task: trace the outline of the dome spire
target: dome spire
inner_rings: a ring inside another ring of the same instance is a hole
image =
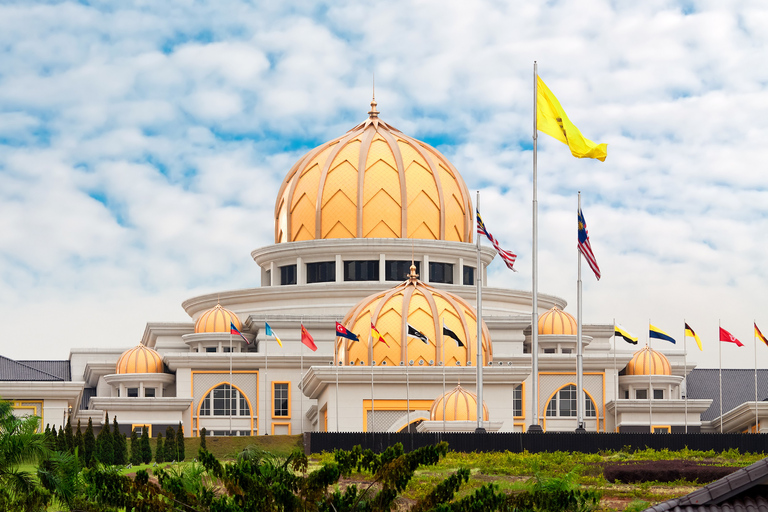
[[[379,113],[380,112],[376,109],[377,105],[375,98],[375,73],[372,76],[372,100],[370,104],[372,109],[368,112],[370,117],[371,118],[377,118]]]

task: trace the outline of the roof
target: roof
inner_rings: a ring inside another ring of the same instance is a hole
[[[712,404],[701,416],[701,421],[711,421],[720,416],[719,369],[694,369],[688,376],[687,383],[688,399],[713,399]],[[755,373],[754,369],[722,369],[723,393],[723,413],[728,412],[743,403],[755,400],[755,384],[754,379]],[[758,383],[758,402],[768,398],[768,369],[757,369]]]
[[[71,381],[70,365],[68,360],[50,360],[44,361],[38,360],[16,361],[0,355],[0,381]]]
[[[699,511],[715,512],[721,510],[739,512],[768,512],[768,500],[765,496],[768,479],[768,458],[765,458],[705,486],[687,495],[660,503],[645,510],[656,512],[688,512]]]

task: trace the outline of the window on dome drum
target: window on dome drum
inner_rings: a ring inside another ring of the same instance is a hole
[[[399,260],[389,260],[385,262],[385,279],[388,281],[397,281],[401,282],[407,279],[410,272],[411,261]],[[413,263],[416,268],[416,273],[420,275],[420,262],[414,261]]]
[[[224,347],[222,347],[223,352],[227,353],[232,352],[231,348],[228,346]]]
[[[649,398],[648,397],[647,390],[643,389],[637,389],[639,390],[635,390],[635,398],[644,400]]]
[[[547,406],[546,415],[549,417],[577,417],[577,393],[576,386],[572,385],[568,385],[559,390],[552,398]],[[596,417],[596,409],[593,401],[587,396],[585,396],[585,417]]]
[[[333,282],[336,278],[335,273],[336,268],[334,260],[329,262],[323,262],[307,263],[306,267],[307,273],[307,283]]]
[[[361,260],[359,261],[344,261],[344,281],[379,281],[379,260]]]
[[[201,416],[250,416],[250,409],[245,398],[238,389],[234,388],[227,384],[223,384],[213,389],[201,402],[200,413]]]
[[[281,285],[293,285],[297,284],[297,265],[294,264],[280,267],[281,277]]]
[[[572,349],[568,348],[563,348],[562,350],[561,348],[561,353],[566,354],[570,354],[572,353]]]
[[[553,354],[555,353],[555,349],[553,348],[544,348],[543,351],[543,353],[548,354]]]
[[[517,384],[513,389],[513,415],[516,417],[521,417],[523,414],[523,403],[522,384]]]
[[[217,352],[217,348],[215,347],[206,347],[205,350],[206,353],[213,353]]]
[[[653,392],[653,398],[657,400],[662,399],[664,399],[664,390],[662,389],[654,389]]]
[[[139,388],[127,388],[127,397],[138,397],[139,395]]]
[[[147,397],[155,397],[156,395],[156,389],[154,388],[145,388],[144,391],[144,396]]]
[[[285,382],[273,382],[273,400],[274,404],[273,417],[290,417],[290,404],[289,383]]]
[[[463,268],[463,285],[474,285],[475,283],[474,277],[475,273],[475,267],[465,266]]]
[[[436,283],[453,284],[453,265],[448,263],[430,262],[429,265],[429,278],[430,282]]]

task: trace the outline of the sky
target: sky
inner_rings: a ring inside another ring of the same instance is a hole
[[[621,325],[646,343],[649,321],[677,339],[677,345],[654,341],[654,347],[670,354],[682,350],[685,321],[703,338],[703,353],[689,340],[688,360],[702,367],[718,367],[718,324],[743,341],[746,346],[722,345],[723,367],[754,367],[753,320],[768,334],[768,178],[765,165],[768,134],[768,7],[763,1],[525,1],[252,2],[202,1],[152,2],[3,2],[0,6],[0,355],[17,359],[64,359],[76,347],[126,348],[139,343],[146,323],[190,321],[180,303],[199,294],[259,286],[260,273],[249,252],[273,242],[274,199],[287,170],[308,150],[347,131],[367,117],[374,73],[380,118],[403,131],[440,149],[459,170],[471,191],[480,190],[484,221],[503,247],[518,253],[517,273],[510,272],[497,257],[488,269],[492,286],[531,290],[533,64],[585,137],[609,145],[606,162],[573,158],[565,145],[541,133],[538,145],[539,291],[567,299],[567,311],[576,316],[576,214],[578,190],[601,277],[599,282],[583,267],[583,322]],[[768,368],[768,346],[756,346],[758,367]]]

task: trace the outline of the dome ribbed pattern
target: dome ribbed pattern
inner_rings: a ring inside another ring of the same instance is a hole
[[[439,397],[434,401],[430,411],[430,420],[435,421],[443,421],[443,409],[445,406],[445,421],[477,421],[477,396],[458,385],[458,386],[444,395]],[[487,406],[483,402],[483,421],[489,421],[489,416]]]
[[[465,366],[469,360],[475,365],[477,326],[477,316],[474,308],[462,298],[446,291],[436,289],[418,280],[413,266],[412,277],[407,281],[389,290],[372,295],[364,299],[349,311],[342,322],[349,331],[358,335],[360,343],[337,337],[336,346],[336,359],[346,365],[369,365],[372,359],[377,365],[399,366],[401,362],[414,361],[414,366],[438,366],[443,359],[448,367]],[[483,322],[482,331],[483,365],[492,360],[492,346],[489,332]],[[428,338],[426,342],[407,335],[409,324]],[[443,336],[442,323],[462,341],[463,347],[448,336]],[[381,341],[371,328],[372,322],[385,341]]]
[[[152,349],[141,344],[124,352],[119,359],[116,365],[116,374],[154,373],[164,373],[164,367],[162,357],[159,353]]]
[[[374,102],[368,119],[345,134],[310,151],[293,166],[284,180],[276,200],[275,213],[275,243],[322,239],[359,238],[407,238],[473,242],[474,218],[469,192],[464,181],[452,164],[436,149],[403,133],[379,119]]]
[[[577,322],[571,315],[563,311],[559,307],[555,306],[540,316],[538,322],[538,334],[543,335],[577,335]]]
[[[238,330],[242,331],[242,326],[238,317],[232,312],[224,308],[219,303],[215,307],[207,311],[200,316],[195,325],[195,333],[230,333],[230,322],[233,323]]]
[[[646,346],[642,349],[636,352],[626,367],[626,375],[672,375],[671,366],[669,361],[665,355]]]

